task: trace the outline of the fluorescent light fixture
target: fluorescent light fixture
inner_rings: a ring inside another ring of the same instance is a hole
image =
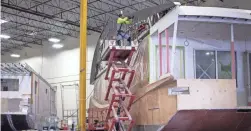
[[[21,56],[18,54],[11,54],[10,56],[15,58],[19,58]]]
[[[33,36],[37,34],[37,32],[31,32],[33,33],[29,33],[29,35]]]
[[[11,38],[10,37],[9,35],[0,34],[0,38],[7,39]]]
[[[51,42],[57,43],[60,42],[60,39],[54,38],[49,38],[48,40]]]
[[[2,24],[8,22],[8,21],[0,19],[0,24]]]
[[[179,6],[182,4],[179,2],[174,2],[173,1],[174,5]]]
[[[61,44],[53,44],[52,47],[58,49],[63,47],[65,45]]]

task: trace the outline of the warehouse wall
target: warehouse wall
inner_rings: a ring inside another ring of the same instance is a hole
[[[60,118],[62,118],[62,111],[61,92],[60,88],[62,84],[63,85],[78,84],[79,76],[79,47],[78,49],[79,43],[78,39],[69,38],[61,42],[65,45],[62,49],[51,49],[51,43],[44,43],[44,48],[38,48],[31,49],[27,48],[19,52],[21,55],[20,59],[11,58],[8,54],[2,57],[2,62],[24,62],[30,65],[34,70],[40,74],[51,84],[58,87],[56,96],[57,102],[56,100],[57,108],[57,113]],[[89,96],[93,90],[93,86],[89,84],[89,80],[93,55],[96,44],[100,34],[93,34],[88,36],[87,59],[87,96]],[[70,97],[76,95],[73,91],[73,94],[63,95],[67,101],[71,101],[68,99],[73,99],[74,103],[76,97]],[[87,107],[89,104],[87,101]],[[64,105],[67,106],[67,103]]]
[[[185,46],[185,78],[189,79],[193,79],[195,77],[194,58],[194,50],[198,49],[201,50],[213,50],[226,51],[230,51],[230,42],[228,41],[224,41],[211,39],[205,40],[199,39],[193,38],[195,39],[187,39],[189,43],[189,46]],[[236,41],[235,43],[235,47],[237,54],[237,80],[238,78],[237,85],[238,85],[237,92],[237,97],[238,105],[241,106],[246,106],[248,101],[246,87],[245,88],[244,83],[243,56],[243,52],[246,51],[251,51],[251,41],[245,42],[248,44],[244,44],[246,43],[242,41]],[[177,46],[184,46],[184,42],[187,40],[184,38],[177,38]],[[151,44],[158,44],[158,41],[156,33],[155,35],[152,35]],[[172,45],[172,37],[169,38],[170,45]],[[150,70],[152,71],[156,64],[150,64],[153,65]],[[165,38],[163,38],[161,42],[165,44]]]

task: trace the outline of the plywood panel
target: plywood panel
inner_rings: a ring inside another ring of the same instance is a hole
[[[160,115],[161,117],[160,110],[161,109],[153,109],[155,110],[151,110],[152,114],[152,123],[148,123],[149,125],[153,124],[151,125],[159,125],[160,121]]]
[[[164,88],[161,88],[157,91],[159,91],[159,95],[160,99],[159,100],[160,105],[159,108],[160,106],[160,111],[159,124],[166,124],[172,116],[176,113],[177,109],[177,96],[172,96],[168,95],[168,88],[173,87],[177,86],[176,85],[176,81],[172,83],[169,83],[171,84],[165,86]]]
[[[185,109],[219,109],[234,108],[237,106],[236,93],[236,84],[235,80],[207,80],[208,79],[204,80],[195,79],[191,80],[183,79],[178,79],[177,82],[178,87],[189,87],[190,93],[189,95],[178,95],[177,98],[178,109],[180,110]]]
[[[147,102],[147,113],[148,111],[147,116],[148,114],[147,118],[148,122],[147,120],[147,124],[153,124],[158,122],[158,119],[160,115],[159,112],[159,97],[158,90],[155,90],[151,92],[145,96],[147,99],[146,104]]]
[[[148,109],[147,102],[147,97],[143,97],[139,102],[140,102],[139,105],[140,105],[138,109],[136,110],[139,110],[140,117],[139,115],[140,118],[138,119],[140,120],[139,123],[140,124],[147,125],[148,122],[149,124],[149,119],[148,119],[150,115],[147,109]]]
[[[145,93],[146,94],[138,93],[142,97],[138,97],[137,101],[132,105],[131,112],[132,117],[135,119],[136,125],[155,125],[166,124],[170,118],[177,110],[177,101],[176,96],[168,96],[168,88],[177,86],[176,85],[176,81],[169,81],[171,80],[167,78],[168,82],[160,82],[163,84],[154,84],[151,86],[143,87],[146,88],[150,88],[144,90],[147,90]],[[153,85],[157,85],[158,86],[155,86]]]

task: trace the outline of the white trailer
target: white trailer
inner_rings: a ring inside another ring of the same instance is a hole
[[[1,129],[8,130],[14,130],[12,131],[18,130],[37,129],[41,130],[44,122],[47,117],[56,115],[56,104],[55,102],[56,88],[54,88],[28,65],[27,64],[13,63],[1,63],[1,100],[2,104],[1,109],[1,118],[2,116],[1,125]]]

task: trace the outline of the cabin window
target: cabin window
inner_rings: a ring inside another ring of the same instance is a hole
[[[196,70],[195,74],[197,79],[215,79],[216,77],[216,68],[215,51],[207,50],[209,51],[200,50],[196,50],[195,53],[195,66]]]
[[[218,72],[217,70],[218,74],[218,79],[232,79],[231,63],[231,55],[230,51],[218,51],[217,54],[217,64],[218,68],[217,66]]]
[[[198,79],[232,79],[231,60],[231,52],[229,51],[224,51],[206,50],[195,50],[195,78]],[[236,75],[237,73],[237,61],[235,61],[236,69]],[[236,54],[235,52],[235,56],[236,58]],[[236,77],[237,79],[237,76]]]
[[[19,91],[19,79],[1,79],[1,91]]]

